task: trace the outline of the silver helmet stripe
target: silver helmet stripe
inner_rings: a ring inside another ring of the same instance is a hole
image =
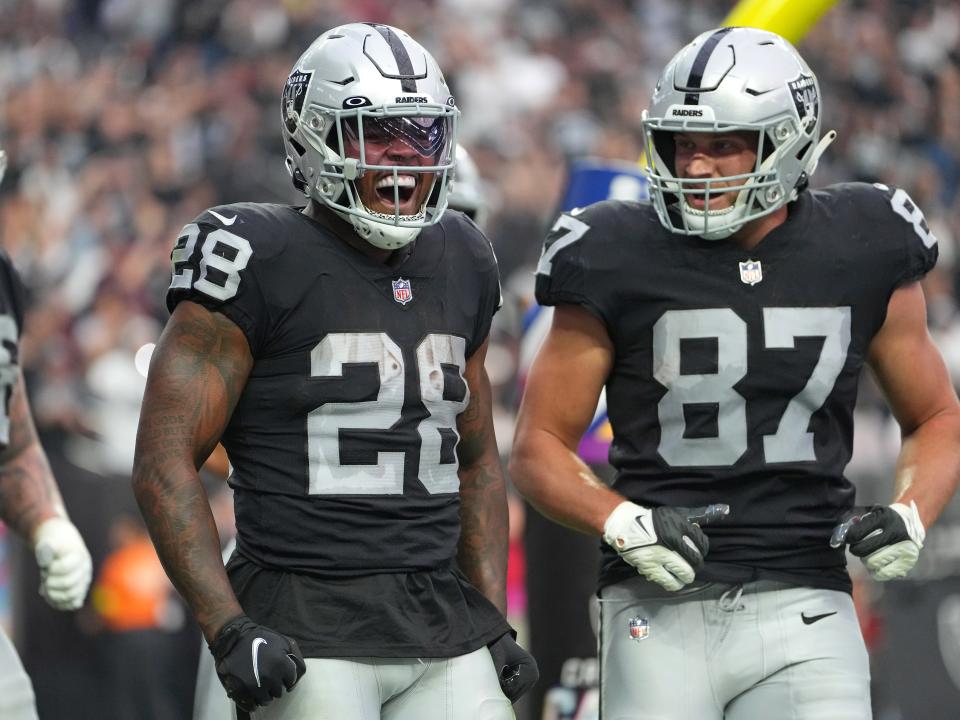
[[[685,96],[684,105],[698,105],[700,93],[688,91],[697,90],[701,87],[702,78],[708,62],[716,47],[725,35],[731,31],[733,27],[726,27],[718,30],[709,37],[701,47],[693,62],[685,88],[688,92]]]
[[[377,30],[389,46],[397,63],[398,74],[401,84],[401,91],[405,93],[417,93],[416,76],[410,56],[400,37],[395,33],[391,27],[380,24],[370,23],[371,27]]]

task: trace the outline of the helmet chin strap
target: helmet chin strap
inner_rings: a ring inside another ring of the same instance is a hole
[[[414,240],[422,228],[418,227],[403,227],[377,222],[351,214],[343,213],[338,213],[350,222],[360,237],[377,248],[387,250],[394,250],[404,247]]]
[[[819,159],[832,142],[837,138],[837,130],[830,130],[823,136],[812,153],[807,165],[806,172],[808,176],[812,175],[818,165]]]
[[[380,249],[393,250],[404,247],[414,240],[423,228],[394,225],[392,221],[395,216],[382,213],[367,208],[357,193],[357,201],[370,217],[361,216],[351,213],[338,213],[350,222],[360,237],[369,243]],[[401,220],[410,221],[422,220],[425,215],[426,200],[417,215],[400,216]],[[382,222],[374,218],[378,215],[383,217]]]
[[[689,207],[685,201],[680,201],[683,203],[682,210],[686,226],[695,231],[698,236],[710,241],[723,240],[738,231],[745,223],[736,221],[745,214],[746,208],[745,204],[737,203],[726,208],[712,211],[700,210]],[[713,230],[709,229],[711,219],[715,224],[721,218],[728,223],[717,229]]]

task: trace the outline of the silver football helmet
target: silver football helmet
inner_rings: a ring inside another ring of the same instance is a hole
[[[481,229],[485,229],[490,207],[487,191],[475,162],[466,149],[462,145],[458,144],[455,151],[456,164],[448,196],[448,206],[452,209],[461,211],[473,220]]]
[[[448,185],[454,168],[458,111],[437,62],[422,46],[401,30],[377,23],[353,23],[332,29],[318,37],[295,64],[282,93],[282,117],[286,164],[296,187],[308,197],[324,204],[352,224],[358,234],[377,248],[396,249],[410,243],[423,227],[436,223],[447,206]],[[436,203],[428,210],[427,203],[432,194]],[[360,192],[366,175],[365,196]]]
[[[805,189],[823,151],[837,136],[832,130],[821,139],[821,109],[818,79],[793,46],[780,36],[764,30],[742,27],[725,27],[703,33],[677,53],[667,65],[657,83],[651,103],[642,120],[646,141],[647,172],[651,183],[651,195],[662,224],[670,231],[715,240],[727,238],[748,222],[766,215],[794,200]],[[686,179],[675,176],[673,132],[729,132],[742,130],[757,132],[757,162],[751,172],[727,177]],[[733,206],[709,211],[710,194],[739,191]],[[686,199],[695,195],[705,201],[704,209],[695,208]]]

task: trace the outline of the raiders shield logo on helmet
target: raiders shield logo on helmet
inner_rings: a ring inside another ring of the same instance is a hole
[[[296,129],[296,124],[303,107],[306,91],[313,73],[295,70],[289,75],[282,94],[282,104],[283,120],[289,132],[293,133]]]
[[[802,122],[804,131],[809,131],[816,123],[819,116],[819,101],[816,84],[813,77],[809,75],[801,75],[796,79],[788,82],[790,93],[796,107],[798,115]]]

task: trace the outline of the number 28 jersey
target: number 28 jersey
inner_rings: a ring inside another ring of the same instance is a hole
[[[333,577],[436,568],[451,563],[459,536],[456,416],[466,408],[470,395],[463,376],[466,361],[485,340],[500,299],[497,265],[488,241],[462,214],[449,212],[439,224],[424,230],[401,263],[393,268],[375,261],[335,236],[332,229],[290,206],[246,203],[213,208],[185,227],[173,252],[174,272],[167,303],[170,310],[186,298],[227,316],[245,333],[255,363],[222,439],[231,461],[240,553],[262,566]]]
[[[721,502],[731,506],[729,519],[705,528],[711,546],[699,579],[738,582],[761,578],[849,590],[844,551],[829,548],[831,530],[854,505],[854,487],[843,475],[852,453],[854,409],[859,376],[871,341],[884,322],[888,301],[896,288],[924,275],[935,263],[938,247],[920,212],[903,190],[853,183],[804,193],[790,206],[788,219],[752,249],[668,233],[650,205],[604,201],[579,213],[561,216],[548,236],[537,272],[537,301],[543,305],[572,304],[582,306],[603,321],[614,346],[614,363],[606,384],[607,406],[613,434],[609,458],[616,471],[615,489],[639,505],[696,507]],[[635,573],[605,546],[601,582],[608,585]]]

